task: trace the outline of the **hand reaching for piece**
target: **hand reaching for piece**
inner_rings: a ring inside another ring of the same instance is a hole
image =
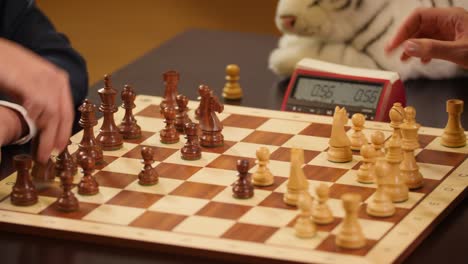
[[[38,161],[46,163],[51,153],[54,148],[60,151],[66,147],[69,138],[71,134],[73,119],[73,106],[68,77],[66,73],[49,62],[36,55],[32,52],[12,42],[0,38],[0,56],[2,60],[0,63],[0,91],[8,95],[13,98],[27,110],[30,117],[36,125],[40,134],[37,156]]]
[[[423,63],[427,63],[434,59],[441,59],[453,62],[465,68],[468,68],[468,12],[462,8],[422,8],[414,11],[406,20],[399,29],[396,35],[385,50],[389,53],[393,51],[401,45],[403,45],[404,53],[400,56],[403,61],[407,60],[411,57],[419,57]]]

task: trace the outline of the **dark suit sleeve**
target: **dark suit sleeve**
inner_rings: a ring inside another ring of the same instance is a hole
[[[33,0],[0,0],[0,10],[2,11],[0,35],[29,49],[48,60],[67,72],[69,76],[73,99],[76,108],[87,95],[88,79],[86,64],[83,58],[72,48],[70,43],[66,36],[56,31],[54,27],[47,17],[40,11]]]

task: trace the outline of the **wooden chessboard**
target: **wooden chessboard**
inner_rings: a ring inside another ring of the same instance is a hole
[[[139,96],[136,101],[136,119],[144,132],[142,139],[125,141],[123,149],[104,153],[106,164],[98,167],[94,174],[100,185],[100,194],[93,196],[76,195],[80,202],[80,211],[72,213],[61,213],[53,207],[60,192],[59,183],[37,185],[39,192],[39,203],[29,207],[17,207],[10,204],[9,194],[15,181],[15,173],[0,182],[0,225],[25,232],[46,234],[114,244],[120,241],[132,241],[124,245],[197,254],[219,257],[228,256],[244,261],[264,259],[295,262],[382,263],[400,261],[411,252],[451,208],[465,196],[468,183],[468,147],[451,149],[440,146],[441,129],[422,127],[420,131],[421,149],[417,150],[416,157],[425,181],[423,188],[410,193],[408,202],[396,204],[397,211],[393,217],[381,219],[368,216],[365,212],[366,204],[372,197],[377,187],[373,184],[361,184],[355,181],[361,158],[356,152],[352,162],[340,164],[327,161],[326,154],[332,121],[330,117],[257,109],[226,105],[225,110],[219,117],[224,125],[225,146],[212,149],[204,149],[202,159],[197,161],[182,160],[179,151],[185,141],[182,137],[179,143],[171,145],[160,144],[158,133],[164,126],[158,107],[161,97]],[[290,147],[299,147],[305,150],[305,173],[310,183],[310,191],[315,197],[315,187],[324,182],[330,186],[330,206],[336,219],[332,224],[318,227],[317,237],[299,240],[294,234],[293,225],[298,213],[297,209],[285,205],[282,200],[289,172]],[[236,160],[242,157],[250,161],[251,172],[255,170],[255,151],[260,146],[266,146],[272,152],[269,167],[275,177],[275,185],[264,188],[256,188],[253,199],[239,200],[232,198],[231,184],[236,180]],[[346,250],[335,247],[334,239],[344,214],[339,197],[346,192],[358,192],[364,200],[359,212],[359,218],[368,241],[366,248],[356,250]],[[155,166],[161,178],[156,186],[140,186],[137,182],[137,175],[142,167],[140,154],[141,146],[153,146],[155,151]],[[365,133],[369,136],[374,129],[382,130],[387,137],[392,133],[388,123],[367,122]],[[71,153],[76,151],[82,132],[72,137]],[[116,115],[116,121],[121,120],[123,113],[122,109]],[[190,102],[190,108],[195,109],[198,102]],[[81,177],[75,176],[75,183]]]

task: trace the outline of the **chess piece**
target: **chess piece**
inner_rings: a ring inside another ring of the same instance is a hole
[[[329,142],[329,148],[327,152],[328,156],[328,160],[332,162],[342,163],[352,161],[352,152],[350,147],[351,143],[345,131],[345,126],[348,121],[348,116],[345,108],[341,108],[337,106],[334,113],[333,118],[332,128],[331,135]]]
[[[415,108],[411,106],[408,106],[404,108],[405,114],[405,118],[403,122],[411,126],[416,126],[420,128],[421,126],[420,124],[416,122],[416,110]],[[419,134],[417,134],[416,136],[416,140],[419,144]]]
[[[318,202],[313,208],[312,215],[313,219],[316,224],[324,225],[332,223],[334,220],[333,214],[332,214],[331,210],[328,205],[327,202],[329,198],[329,188],[327,184],[323,183],[316,188],[316,193],[318,198]]]
[[[198,133],[198,124],[191,122],[185,124],[185,132],[187,141],[184,146],[181,150],[181,155],[182,159],[189,160],[197,160],[201,158],[201,148],[199,144]]]
[[[406,185],[406,181],[401,173],[400,168],[400,163],[402,162],[401,149],[401,138],[395,137],[390,139],[387,145],[387,152],[385,156],[385,162],[381,163],[379,168],[376,164],[376,169],[382,171],[381,173],[385,175],[384,182],[384,188],[387,193],[395,203],[402,202],[408,200],[409,194],[408,186]]]
[[[231,64],[226,67],[226,83],[223,89],[223,95],[222,93],[223,98],[227,99],[228,100],[237,100],[242,98],[242,90],[239,83],[239,78],[240,70],[239,66],[234,64]]]
[[[312,209],[313,199],[308,192],[302,192],[299,196],[298,200],[297,205],[300,211],[299,217],[297,219],[294,226],[296,236],[300,238],[310,238],[316,236],[316,227],[314,222],[311,217],[312,213],[311,214]]]
[[[101,145],[95,140],[93,128],[98,123],[96,119],[95,112],[95,106],[86,98],[83,103],[79,108],[81,115],[79,122],[79,124],[83,129],[83,136],[81,142],[79,143],[79,147],[77,156],[77,160],[79,160],[86,156],[87,157],[92,157],[96,164],[100,164],[104,162],[103,157],[103,151]]]
[[[304,163],[304,152],[302,149],[292,148],[291,153],[290,171],[289,178],[287,184],[287,190],[284,195],[283,200],[288,205],[296,206],[300,193],[308,190],[309,183],[306,178],[302,167]]]
[[[404,109],[401,104],[402,103],[395,103],[392,107],[389,112],[389,116],[391,121],[390,125],[393,130],[393,132],[390,138],[390,139],[394,139],[396,141],[401,143],[402,134],[401,133],[400,126],[405,118],[405,113]],[[403,158],[403,154],[401,148],[399,149],[394,149],[395,151],[394,155],[398,155],[399,156],[394,158],[397,158],[401,160]],[[388,149],[391,140],[388,140],[385,145],[385,148]]]
[[[72,175],[70,170],[61,170],[59,175],[57,176],[60,178],[62,190],[63,190],[61,194],[58,198],[56,203],[57,209],[61,211],[70,212],[77,211],[79,208],[79,203],[77,199],[71,190],[73,187],[73,175]]]
[[[71,143],[69,139],[68,145],[57,157],[56,159],[55,170],[55,174],[58,178],[61,175],[64,170],[70,171],[70,173],[73,177],[77,172],[77,165],[71,154],[69,153],[68,148],[68,147]]]
[[[83,176],[81,180],[78,185],[78,193],[82,195],[94,195],[98,193],[99,191],[99,186],[95,178],[92,174],[94,170],[95,166],[95,163],[93,158],[92,157],[82,156],[80,160],[79,161],[80,165],[82,168]]]
[[[249,162],[250,161],[242,159],[237,161],[238,179],[233,185],[232,189],[233,191],[233,197],[239,199],[247,199],[253,197],[254,193],[254,189],[252,185],[248,176]]]
[[[29,173],[32,163],[32,158],[28,155],[16,155],[13,159],[14,165],[17,171],[16,181],[12,189],[10,197],[12,204],[18,206],[29,206],[37,203],[38,199],[37,192],[31,180],[31,177]]]
[[[54,161],[50,158],[49,158],[46,164],[43,164],[39,162],[35,161],[31,172],[32,177],[35,182],[53,182],[55,178],[56,173],[55,170],[56,166]]]
[[[125,85],[121,93],[122,104],[121,107],[125,110],[125,114],[118,128],[120,133],[124,139],[135,139],[141,137],[141,129],[137,122],[133,114],[133,110],[136,106],[134,102],[135,102],[136,95],[132,87],[128,85]]]
[[[365,117],[363,114],[357,113],[353,115],[351,119],[353,125],[352,129],[355,131],[352,134],[350,139],[351,143],[351,148],[352,150],[359,151],[362,145],[364,145],[368,143],[368,141],[365,135],[362,131],[364,129]]]
[[[216,147],[224,145],[224,137],[221,132],[222,132],[223,126],[217,117],[216,112],[220,113],[224,110],[224,106],[219,102],[216,96],[214,96],[210,88],[204,85],[203,85],[198,89],[201,95],[200,110],[200,121],[199,123],[202,134],[200,141],[201,146],[206,147]]]
[[[383,132],[376,130],[371,135],[371,139],[372,145],[375,151],[375,156],[376,158],[385,156],[384,147],[385,137],[383,133]]]
[[[274,182],[274,178],[270,170],[268,169],[267,164],[269,163],[270,153],[267,147],[259,147],[261,148],[257,149],[256,154],[258,162],[258,166],[257,171],[253,173],[252,177],[252,181],[253,185],[258,186],[269,186],[273,184]]]
[[[115,104],[115,99],[117,92],[112,86],[111,82],[110,75],[104,75],[104,88],[99,89],[98,92],[101,100],[101,104],[99,109],[103,114],[103,123],[96,138],[96,139],[101,145],[103,150],[109,151],[116,150],[122,148],[123,144],[123,140],[118,128],[115,123],[114,118],[114,113],[117,112],[117,108]]]
[[[176,115],[176,119],[175,126],[178,132],[180,133],[184,133],[184,128],[187,123],[191,122],[190,118],[189,118],[187,113],[189,109],[188,110],[187,104],[188,106],[188,99],[185,95],[180,94],[176,96],[177,108],[178,110]]]
[[[180,74],[176,71],[172,70],[169,70],[163,74],[163,78],[165,86],[164,95],[164,96],[160,104],[160,109],[161,113],[163,112],[164,108],[168,107],[171,108],[177,108],[176,97],[178,93],[177,89],[180,78]]]
[[[386,184],[385,180],[386,176],[385,174],[385,170],[383,170],[384,166],[379,164],[378,168],[376,171],[376,175],[377,189],[374,194],[373,198],[367,205],[366,211],[369,215],[377,217],[389,217],[395,214],[395,207],[392,201],[390,196],[386,193],[385,188],[385,184]],[[380,158],[379,163],[384,163],[383,158]]]
[[[361,195],[354,193],[347,193],[342,195],[343,207],[346,214],[344,218],[339,232],[336,236],[336,245],[343,248],[352,249],[356,249],[364,247],[366,244],[366,239],[362,231],[361,225],[358,220],[358,212],[361,201]]]
[[[357,172],[357,181],[361,183],[369,184],[375,182],[375,151],[372,145],[366,143],[366,144],[361,147],[360,155],[363,157],[362,162]]]
[[[462,147],[466,145],[466,137],[464,129],[461,124],[461,115],[464,109],[464,101],[457,99],[451,99],[446,101],[446,110],[448,114],[448,121],[443,134],[441,138],[441,144],[444,146],[454,148]]]
[[[137,182],[141,185],[154,185],[158,183],[159,177],[156,171],[152,166],[153,162],[154,162],[153,155],[153,149],[150,147],[143,147],[141,150],[142,160],[143,158],[142,164],[143,162],[144,166],[138,176],[139,182]]]
[[[165,128],[161,130],[160,135],[160,141],[165,144],[173,144],[179,142],[179,134],[176,129],[175,126],[176,111],[175,108],[169,107],[165,107],[163,110],[163,114],[165,118],[165,122],[166,124]]]
[[[421,188],[423,185],[423,178],[419,170],[419,166],[416,162],[415,155],[414,151],[419,148],[418,136],[418,132],[420,125],[414,121],[413,117],[415,117],[416,113],[413,107],[406,107],[405,110],[407,114],[411,115],[412,119],[407,119],[400,127],[403,139],[402,140],[403,159],[400,165],[400,172],[405,180],[406,178],[406,183],[410,190]]]

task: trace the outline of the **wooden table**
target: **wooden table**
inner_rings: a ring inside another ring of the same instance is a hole
[[[278,79],[267,68],[268,54],[276,46],[277,40],[276,36],[201,30],[191,30],[180,35],[112,74],[115,88],[121,89],[125,83],[132,84],[139,94],[161,95],[163,91],[162,73],[173,68],[181,73],[179,91],[192,99],[196,98],[198,85],[202,83],[209,85],[219,95],[225,82],[225,65],[235,63],[241,66],[241,82],[244,92],[244,97],[240,104],[246,106],[271,109],[279,109],[287,81]],[[48,238],[41,236],[47,234],[24,234],[0,233],[0,252],[2,263],[72,263],[85,261],[89,264],[94,263],[133,263],[137,264],[150,263],[221,263],[197,257],[192,257],[156,252],[151,252],[135,249],[130,245],[97,245],[71,240]],[[406,263],[441,263],[449,259],[453,263],[466,261],[466,243],[468,236],[466,225],[468,221],[468,204],[463,200],[434,230],[408,258]],[[416,107],[418,121],[425,126],[444,127],[446,122],[445,101],[450,98],[468,99],[468,78],[442,81],[419,80],[406,82],[408,104]],[[5,148],[3,154],[0,176],[5,177],[11,170],[9,158],[14,154],[25,150],[15,148]],[[89,96],[93,102],[99,103],[97,91],[103,84],[99,82],[91,87]],[[468,115],[464,114],[462,123],[464,127],[468,127]]]

